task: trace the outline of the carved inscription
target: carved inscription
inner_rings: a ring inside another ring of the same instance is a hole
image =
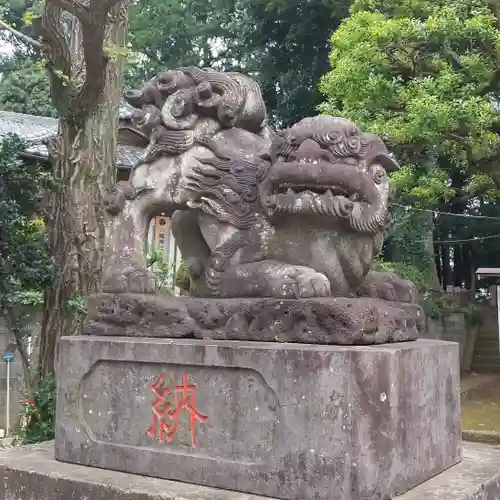
[[[188,374],[184,373],[181,385],[176,385],[172,388],[168,383],[169,377],[165,374],[160,375],[152,387],[152,390],[156,397],[152,405],[152,423],[147,432],[150,438],[159,441],[172,442],[176,435],[178,430],[180,417],[184,409],[188,414],[189,431],[193,448],[197,449],[198,445],[196,435],[196,426],[197,422],[204,423],[208,422],[208,417],[201,414],[197,409],[196,397],[197,385],[188,383]]]

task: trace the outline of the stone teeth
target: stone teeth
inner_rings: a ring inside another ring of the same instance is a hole
[[[276,205],[277,201],[277,196],[275,195],[269,195],[267,198],[267,205],[270,206]]]
[[[325,213],[325,208],[320,197],[319,197],[315,199],[314,202],[316,206],[317,212],[322,215],[326,214]]]
[[[328,189],[325,194],[326,199],[332,201],[334,200],[334,196],[331,190],[332,189]]]

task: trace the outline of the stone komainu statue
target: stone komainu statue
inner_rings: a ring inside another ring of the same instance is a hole
[[[162,73],[139,89],[125,92],[125,98],[136,110],[133,115],[134,128],[149,142],[143,159],[133,172],[130,181],[118,184],[108,198],[112,260],[105,274],[105,292],[153,292],[153,287],[145,265],[144,248],[150,218],[161,212],[171,216],[174,237],[188,268],[194,297],[266,297],[293,298],[366,296],[401,302],[416,302],[417,294],[414,285],[395,276],[371,271],[375,257],[382,247],[384,234],[390,223],[390,202],[393,194],[387,174],[398,166],[379,137],[364,132],[347,120],[330,116],[306,118],[287,130],[275,132],[267,125],[266,110],[259,87],[252,79],[237,73],[223,73],[212,70],[189,67]]]

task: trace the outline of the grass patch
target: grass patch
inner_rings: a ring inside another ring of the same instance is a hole
[[[465,430],[472,430],[500,432],[500,382],[496,380],[490,383],[471,389],[462,395],[462,428]]]

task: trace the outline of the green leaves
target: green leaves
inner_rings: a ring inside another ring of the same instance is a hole
[[[55,431],[56,386],[56,380],[52,377],[47,377],[38,380],[37,387],[33,392],[25,391],[24,395],[25,399],[22,402],[22,408],[19,414],[20,419],[15,432],[16,441],[22,444],[38,443],[54,439]]]
[[[500,138],[496,131],[499,125],[499,117],[496,106],[498,86],[488,91],[496,74],[500,72],[500,33],[495,16],[487,7],[467,7],[461,2],[454,2],[444,6],[420,1],[410,3],[394,0],[387,5],[374,2],[356,2],[352,10],[354,14],[333,34],[330,61],[333,69],[321,81],[321,89],[327,100],[321,107],[321,111],[350,118],[364,128],[381,135],[404,161],[419,167],[424,175],[434,166],[446,172],[454,168],[482,168],[482,162],[496,156],[500,146]],[[443,190],[440,199],[449,196],[442,181]],[[371,11],[360,10],[360,4]],[[387,12],[396,13],[392,18]],[[441,166],[444,157],[446,166]]]
[[[21,162],[19,154],[24,148],[24,143],[17,138],[12,136],[3,141],[0,148],[0,315],[5,315],[20,308],[38,306],[42,300],[42,290],[52,277],[52,264],[47,252],[43,222],[35,217],[38,203],[44,189],[50,189],[51,183],[50,176],[39,165]]]
[[[320,88],[325,98],[320,111],[351,119],[364,129],[382,136],[404,167],[392,175],[400,204],[457,214],[484,212],[488,209],[497,215],[500,190],[500,117],[498,104],[500,96],[500,26],[496,9],[483,0],[464,1],[460,0],[356,0],[351,9],[351,15],[332,36],[331,69],[322,80]],[[468,239],[489,224],[489,232],[495,232],[490,221],[471,221],[457,217],[435,217],[432,213],[396,210],[394,216],[395,222],[385,249],[390,259],[423,271],[440,262],[441,280],[448,285],[453,272],[453,284],[470,283],[471,266],[478,265],[483,256],[498,254],[498,244],[478,242],[473,248],[460,245],[433,250],[433,240]]]
[[[271,120],[279,126],[289,126],[306,116],[312,115],[321,100],[317,87],[320,78],[328,69],[329,36],[347,13],[349,0],[185,0],[139,0],[130,7],[132,49],[147,56],[137,67],[139,71],[129,79],[130,84],[150,77],[164,69],[193,64],[209,65],[217,69],[242,71],[257,78],[262,87]]]
[[[2,80],[0,82],[0,109],[15,112],[45,116],[56,116],[56,112],[51,103],[49,81],[48,76],[45,72],[42,61],[35,61],[22,55],[11,59],[4,71]]]
[[[26,26],[27,24],[28,26],[32,24],[33,16],[33,14],[31,10],[26,10],[23,16],[23,20]]]

